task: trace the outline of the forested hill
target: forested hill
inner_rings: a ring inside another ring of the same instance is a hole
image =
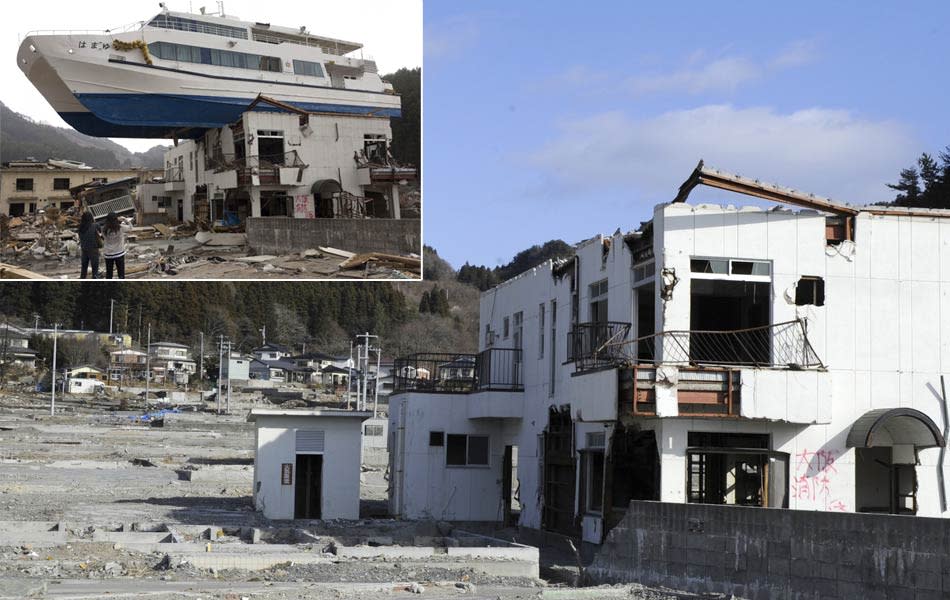
[[[393,73],[382,76],[383,80],[392,84],[395,92],[401,96],[402,117],[398,119],[391,119],[391,125],[393,136],[393,157],[402,164],[415,166],[421,168],[421,68],[409,69],[402,68]]]
[[[163,164],[163,155],[169,144],[160,145],[167,140],[156,140],[156,146],[143,153],[133,153],[126,148],[106,138],[97,138],[84,135],[74,130],[38,123],[0,103],[0,163],[32,157],[41,162],[53,158],[80,161],[97,168],[130,168],[134,167],[161,168]]]
[[[389,337],[415,315],[407,307],[405,297],[388,283],[339,283],[323,284],[288,282],[276,285],[265,282],[142,282],[133,285],[107,282],[33,282],[0,286],[0,312],[22,323],[33,324],[35,313],[42,324],[60,323],[63,328],[109,330],[110,299],[115,299],[114,330],[130,333],[138,341],[140,309],[142,336],[151,322],[152,340],[170,340],[196,346],[201,331],[207,339],[223,334],[231,338],[237,347],[246,351],[260,344],[260,329],[266,327],[267,341],[287,344],[308,342],[331,352],[346,351],[353,335],[367,331]]]

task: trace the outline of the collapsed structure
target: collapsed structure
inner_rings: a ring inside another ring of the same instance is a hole
[[[621,519],[631,500],[740,505],[808,510],[946,516],[946,466],[947,404],[940,373],[949,367],[950,321],[940,316],[950,284],[950,211],[875,207],[858,208],[711,169],[700,163],[673,202],[656,206],[652,218],[633,233],[598,236],[579,244],[570,260],[545,263],[481,294],[479,354],[416,354],[395,361],[395,389],[390,401],[391,513],[402,517],[500,521],[577,536],[596,544]],[[802,210],[685,204],[689,192],[699,183],[796,206]]]

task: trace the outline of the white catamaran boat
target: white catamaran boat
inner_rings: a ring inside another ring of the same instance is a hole
[[[170,12],[164,6],[160,15],[123,32],[28,34],[18,49],[18,66],[66,122],[82,133],[99,137],[198,138],[204,130],[232,124],[256,97],[260,94],[309,111],[389,117],[400,116],[400,99],[378,74],[375,62],[351,56],[362,44],[313,35],[303,27],[296,29],[246,22],[228,16]]]

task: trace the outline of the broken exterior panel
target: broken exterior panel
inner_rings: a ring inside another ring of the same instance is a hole
[[[413,417],[399,422],[407,432],[418,426],[460,435],[477,428],[493,447],[517,446],[520,526],[578,533],[586,540],[598,543],[629,499],[736,504],[838,512],[875,511],[950,517],[940,498],[947,471],[940,458],[941,439],[924,435],[941,421],[941,374],[950,368],[950,321],[940,314],[950,280],[950,222],[940,210],[928,215],[854,209],[852,239],[829,240],[826,211],[690,205],[679,202],[656,206],[652,221],[638,232],[595,237],[578,244],[572,260],[542,264],[481,295],[480,348],[521,349],[522,392],[475,391],[446,398],[444,404],[423,411],[419,393],[397,393],[391,397],[394,416],[403,406]],[[565,427],[560,419],[552,430],[551,409],[570,410],[574,481],[573,514],[560,513],[567,504],[550,483],[562,480],[551,468],[570,468],[561,454],[551,458],[548,441]],[[398,514],[441,517],[458,508],[439,482],[439,488],[394,486],[417,509]],[[849,431],[872,418],[883,420],[870,445],[849,441]],[[444,477],[440,449],[427,448],[426,478]],[[393,459],[408,479],[420,466],[396,444]],[[453,483],[460,490],[475,473],[455,471]],[[500,505],[501,491],[491,488],[480,502]],[[914,414],[876,413],[872,410],[914,408]],[[396,422],[391,423],[391,445],[402,434]],[[515,314],[520,314],[520,335],[514,336]],[[446,410],[457,416],[450,424],[441,418]]]

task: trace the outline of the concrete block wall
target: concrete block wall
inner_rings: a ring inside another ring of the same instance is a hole
[[[421,222],[417,219],[300,219],[288,217],[253,217],[246,220],[246,230],[248,245],[252,252],[259,254],[285,254],[323,246],[328,246],[357,253],[374,252],[401,254],[412,253],[421,254]]]
[[[944,519],[902,516],[767,509],[745,507],[633,501],[624,519],[611,531],[588,571],[593,583],[637,582],[646,585],[661,585],[697,593],[721,593],[759,600],[781,599],[796,600],[863,598],[867,600],[947,598],[950,593],[950,522]]]

